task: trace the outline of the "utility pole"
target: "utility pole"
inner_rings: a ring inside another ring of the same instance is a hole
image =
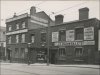
[[[49,57],[50,59],[49,54],[50,47],[49,44],[50,46],[49,42],[50,38],[49,40],[50,32],[50,14],[49,17],[48,21],[47,34],[47,40],[48,38],[47,45],[47,66],[49,66],[49,60],[50,62]]]

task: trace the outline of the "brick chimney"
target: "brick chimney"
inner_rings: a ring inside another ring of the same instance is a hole
[[[84,20],[89,18],[89,8],[86,7],[84,8],[79,9],[79,20]]]
[[[60,14],[61,15],[56,15],[55,18],[55,25],[57,25],[63,23],[63,18],[64,16]]]
[[[36,13],[36,9],[33,5],[30,10],[30,15],[34,15]]]

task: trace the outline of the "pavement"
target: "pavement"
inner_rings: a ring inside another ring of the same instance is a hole
[[[49,64],[49,66],[54,67],[72,67],[85,68],[89,68],[96,69],[100,69],[100,65],[95,65],[85,64],[87,65],[81,64],[82,65],[78,64],[74,64],[70,65],[72,64],[64,65],[53,64]],[[26,66],[29,64],[21,63],[2,63],[1,61],[1,65],[13,65],[22,66]],[[47,64],[45,63],[33,63],[35,64],[31,64],[28,66],[47,66]]]
[[[68,65],[59,65],[49,64],[49,65],[48,67],[46,63],[42,64],[38,63],[27,65],[29,64],[14,63],[0,63],[1,65],[0,64],[1,70],[1,75],[100,75],[100,69],[99,65],[74,65],[76,64]]]

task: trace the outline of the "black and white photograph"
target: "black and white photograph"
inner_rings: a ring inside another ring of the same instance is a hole
[[[0,75],[100,75],[100,0],[0,0]]]

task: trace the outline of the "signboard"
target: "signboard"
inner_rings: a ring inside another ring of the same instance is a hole
[[[66,32],[66,41],[74,41],[74,30],[69,30],[67,31]]]
[[[95,45],[95,41],[84,41],[84,45]]]
[[[81,41],[74,41],[66,42],[68,41],[64,42],[66,41],[62,42],[58,42],[54,43],[54,46],[82,46],[83,44],[83,42]]]
[[[87,27],[89,28],[84,28],[84,40],[94,40],[94,27]]]
[[[57,42],[59,38],[58,39],[59,35],[59,32],[52,32],[52,42]]]
[[[100,52],[100,29],[98,32],[98,49]]]

